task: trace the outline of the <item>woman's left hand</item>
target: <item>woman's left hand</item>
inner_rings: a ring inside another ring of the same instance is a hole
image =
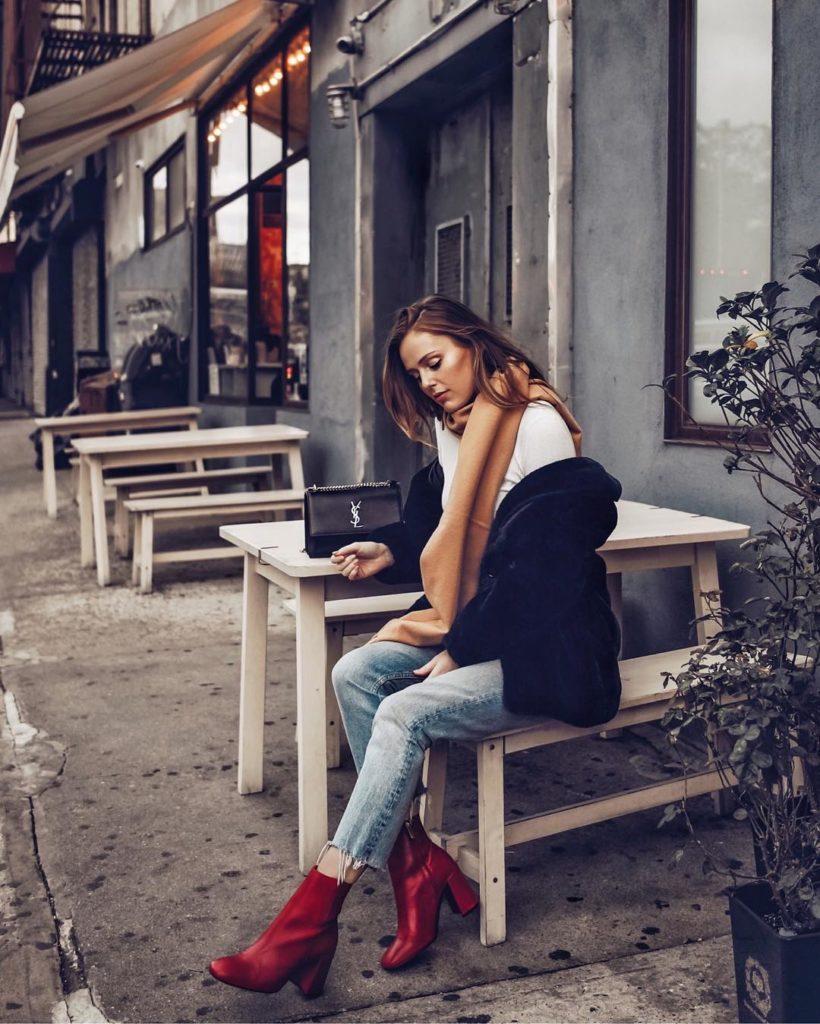
[[[460,667],[452,658],[446,649],[435,655],[431,660],[419,668],[413,670],[414,674],[427,676],[429,678],[451,671]]]

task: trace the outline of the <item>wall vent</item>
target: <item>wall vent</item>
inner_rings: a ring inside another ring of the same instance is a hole
[[[435,273],[434,292],[465,303],[465,275],[466,217],[436,226]]]

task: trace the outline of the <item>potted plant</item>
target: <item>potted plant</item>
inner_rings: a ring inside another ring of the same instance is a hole
[[[707,856],[703,868],[732,876],[729,894],[740,1021],[817,1021],[820,1017],[820,697],[816,659],[820,644],[820,294],[799,306],[777,305],[789,287],[773,280],[757,290],[722,298],[717,312],[735,322],[719,349],[692,354],[683,376],[704,381],[704,395],[737,420],[738,430],[721,439],[727,472],[751,472],[761,496],[779,515],[739,546],[751,554],[751,561],[733,563],[729,572],[749,574],[767,592],[748,598],[740,610],[723,607],[718,590],[705,595],[709,611],[692,622],[713,619],[714,634],[693,652],[680,674],[665,672],[664,686],[674,681],[677,693],[661,722],[675,751],[682,730],[704,724],[709,758],[724,780],[735,785],[736,818],[749,821],[755,850],[754,871],[740,873],[737,861],[726,861],[707,850],[695,833],[684,801],[666,807],[659,826],[682,814],[690,834]],[[820,291],[820,247],[798,255],[795,276]],[[746,443],[762,431],[767,434],[770,454]],[[664,391],[676,374],[664,379]]]

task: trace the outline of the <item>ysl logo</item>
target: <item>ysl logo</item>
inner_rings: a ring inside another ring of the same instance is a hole
[[[361,504],[361,500],[357,503],[351,502],[351,523],[354,528],[360,528],[360,516],[359,511]]]

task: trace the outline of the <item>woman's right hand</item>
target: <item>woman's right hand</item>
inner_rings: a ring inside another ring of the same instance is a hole
[[[338,567],[343,575],[350,580],[360,580],[370,577],[394,564],[395,560],[393,555],[388,546],[380,542],[363,541],[348,544],[331,553],[331,562]]]

